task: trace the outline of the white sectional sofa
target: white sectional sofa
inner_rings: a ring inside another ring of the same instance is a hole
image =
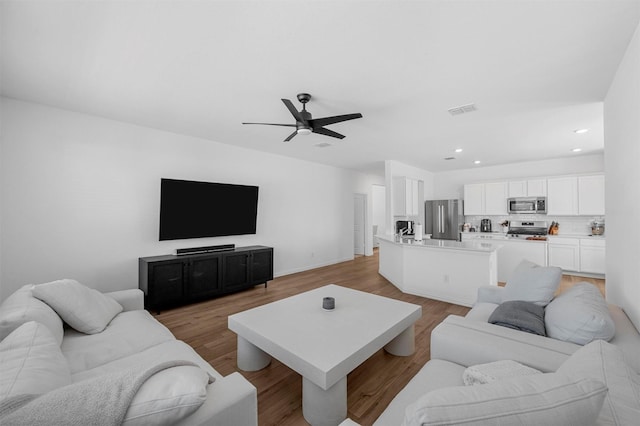
[[[222,376],[185,343],[174,338],[170,331],[144,310],[142,292],[137,289],[108,293],[108,307],[115,307],[118,312],[100,332],[92,331],[90,335],[64,325],[57,312],[33,295],[34,285],[21,288],[0,305],[0,362],[0,407],[6,402],[25,394],[55,395],[68,388],[83,383],[95,383],[107,396],[119,390],[109,390],[111,378],[124,371],[144,371],[155,365],[163,365],[162,369],[150,375],[136,391],[124,418],[124,424],[236,425],[257,425],[257,389],[238,373]],[[94,410],[99,412],[102,408],[99,403]],[[177,366],[170,366],[178,360]]]
[[[431,359],[393,400],[374,424],[378,426],[445,424],[504,424],[599,424],[633,425],[640,419],[640,334],[621,308],[608,304],[609,315],[615,325],[615,334],[608,343],[598,338],[584,345],[533,334],[493,324],[487,322],[493,311],[502,303],[505,289],[501,287],[480,288],[478,301],[465,317],[450,315],[431,332]],[[485,365],[502,360],[512,360],[547,374],[513,377],[478,386],[465,386],[463,376],[468,367]],[[581,326],[598,323],[600,315],[589,315],[587,307],[582,310]],[[580,310],[566,309],[566,297],[562,306],[564,315],[581,315]],[[564,389],[556,396],[549,389]]]

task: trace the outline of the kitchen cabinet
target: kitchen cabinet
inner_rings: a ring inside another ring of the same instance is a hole
[[[472,184],[464,185],[464,215],[507,215],[507,182],[494,182],[496,183]]]
[[[394,187],[393,195],[394,205],[394,216],[418,216],[420,212],[420,207],[423,202],[424,196],[422,193],[422,182],[418,180],[405,177],[394,177],[393,183]]]
[[[590,176],[578,176],[578,215],[605,215],[605,179],[604,175],[592,175]]]
[[[464,186],[464,215],[480,215],[484,214],[484,184],[468,184]]]
[[[503,246],[497,250],[498,282],[507,282],[515,269],[523,260],[527,260],[541,266],[545,266],[547,259],[547,243],[544,241],[535,241],[519,240],[507,240],[495,241],[496,244]]]
[[[547,181],[547,211],[548,215],[578,215],[578,178],[574,176],[569,177],[563,177],[549,178]]]
[[[576,238],[560,237],[551,237],[548,243],[548,265],[559,267],[566,271],[580,271],[580,239]]]
[[[599,274],[605,274],[606,265],[605,258],[605,240],[593,238],[593,239],[584,238],[580,240],[580,272]]]
[[[168,255],[139,258],[139,288],[145,293],[145,308],[158,310],[206,299],[246,289],[258,284],[264,284],[273,279],[273,248],[260,246],[239,247],[233,250],[189,255]]]
[[[508,197],[541,197],[547,195],[547,179],[531,179],[527,180],[508,181]]]

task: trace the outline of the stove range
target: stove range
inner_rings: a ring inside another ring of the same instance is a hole
[[[524,238],[532,236],[546,236],[548,229],[546,221],[511,221],[507,235],[511,238]]]

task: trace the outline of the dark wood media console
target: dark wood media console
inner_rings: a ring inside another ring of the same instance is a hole
[[[273,248],[262,246],[246,246],[224,251],[184,255],[165,255],[139,258],[139,288],[145,293],[145,309],[158,310],[212,298],[246,289],[262,283],[267,285],[267,281],[273,280]]]

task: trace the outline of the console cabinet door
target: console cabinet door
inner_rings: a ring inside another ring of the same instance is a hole
[[[184,274],[183,261],[176,261],[174,262],[169,262],[153,263],[149,265],[149,280],[148,295],[150,304],[155,307],[166,306],[180,303],[185,297]]]
[[[252,252],[250,261],[251,277],[251,283],[254,285],[264,283],[273,279],[273,249],[270,248],[266,249],[256,250]]]
[[[222,267],[221,262],[222,258],[219,254],[218,256],[199,258],[195,258],[188,261],[188,278],[187,283],[189,296],[193,298],[199,298],[204,296],[213,295],[221,292],[221,279]]]
[[[248,286],[250,281],[249,272],[249,252],[240,252],[238,253],[228,253],[223,255],[223,290],[227,291]]]

